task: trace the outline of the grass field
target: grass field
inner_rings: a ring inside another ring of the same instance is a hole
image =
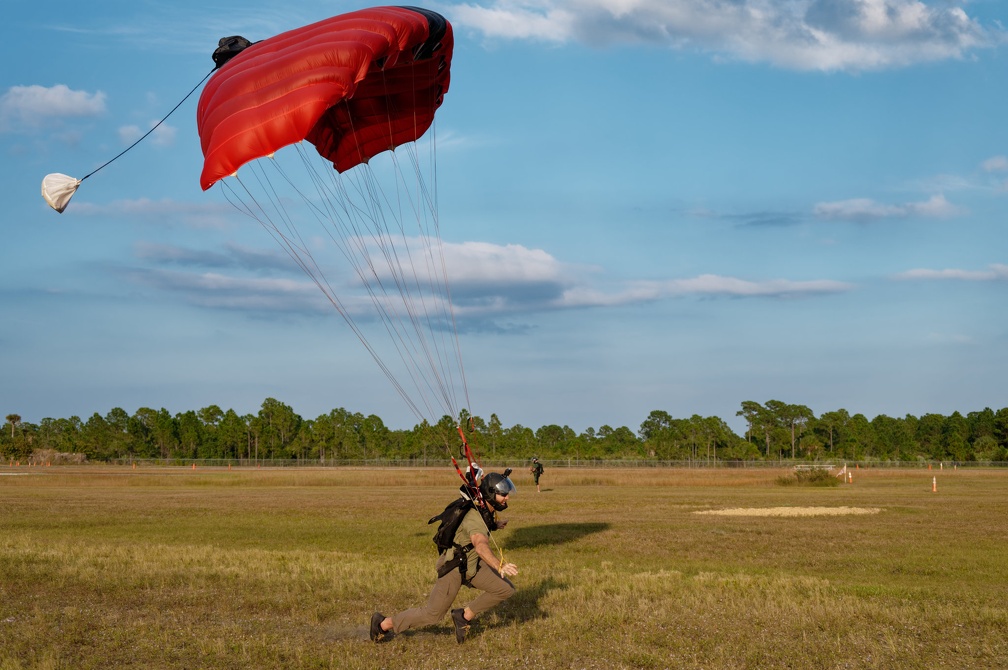
[[[516,474],[508,528],[496,534],[508,559],[519,565],[516,597],[479,619],[465,645],[456,645],[448,624],[402,634],[379,646],[368,641],[366,623],[375,609],[387,614],[422,602],[433,582],[434,550],[426,520],[452,499],[458,481],[450,467],[428,470],[283,469],[273,470],[95,468],[0,468],[0,670],[28,668],[791,668],[1008,668],[1008,472],[991,470],[855,470],[852,483],[826,488],[778,485],[783,470],[548,470],[538,495],[527,473]],[[472,598],[463,588],[458,603]]]

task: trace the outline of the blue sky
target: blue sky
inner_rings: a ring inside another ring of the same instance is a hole
[[[742,433],[736,413],[742,400],[800,402],[818,414],[841,408],[868,416],[963,412],[1008,406],[1008,81],[1008,5],[994,0],[532,0],[420,4],[445,14],[456,30],[452,83],[437,119],[440,232],[449,250],[453,291],[479,293],[491,307],[459,330],[472,413],[511,425],[638,426],[656,408],[678,417],[718,415]],[[0,79],[0,168],[5,202],[0,269],[0,409],[29,421],[149,407],[178,412],[214,404],[253,414],[266,397],[278,398],[307,419],[337,407],[381,416],[392,427],[411,427],[416,420],[338,315],[314,303],[273,310],[247,267],[279,257],[276,243],[255,223],[234,218],[218,188],[202,192],[194,96],[139,146],[85,182],[63,215],[51,211],[39,195],[40,180],[52,171],[81,177],[115,155],[167,113],[211,68],[218,38],[237,33],[254,40],[362,6],[336,0],[47,3],[16,2],[6,13]],[[183,255],[217,259],[211,286],[204,268],[169,262]],[[307,291],[304,275],[271,276]],[[224,306],[211,295],[224,282],[232,299]]]

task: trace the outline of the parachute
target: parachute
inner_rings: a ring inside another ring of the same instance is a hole
[[[376,7],[336,16],[256,42],[237,36],[222,38],[213,56],[215,68],[158,123],[159,125],[205,82],[197,107],[197,128],[204,158],[199,182],[204,191],[216,186],[235,209],[261,224],[348,324],[418,420],[438,424],[444,416],[454,419],[470,472],[477,467],[461,425],[469,404],[438,210],[435,116],[449,87],[454,40],[451,24],[434,11],[413,7]],[[57,212],[63,212],[81,182],[122,156],[153,131],[157,125],[125,150],[81,179],[54,172],[43,179],[42,196]],[[453,455],[456,471],[466,480]]]
[[[339,312],[416,416],[435,425],[446,415],[460,423],[468,402],[437,205],[435,116],[449,87],[453,40],[452,25],[436,12],[412,7],[379,7],[343,14],[254,43],[237,36],[222,39],[214,58],[218,68],[204,87],[197,108],[197,124],[204,160],[199,182],[205,191],[217,185],[235,208],[261,224]]]
[[[235,173],[241,165],[306,139],[342,173],[378,154],[419,138],[429,128],[449,86],[453,39],[450,23],[436,13],[418,8],[382,7],[349,13],[315,23],[248,46],[224,65],[205,86],[197,110],[197,124],[205,160],[200,182],[205,191],[221,178]]]

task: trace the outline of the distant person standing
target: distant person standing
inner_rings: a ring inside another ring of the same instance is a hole
[[[537,457],[532,459],[533,464],[530,468],[530,471],[533,476],[537,491],[537,492],[541,493],[539,482],[540,478],[544,471],[544,467],[539,461]]]

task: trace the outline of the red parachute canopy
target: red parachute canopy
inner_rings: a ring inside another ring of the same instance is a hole
[[[340,173],[366,161],[377,154],[421,137],[429,128],[449,86],[453,39],[452,26],[436,12],[412,7],[378,7],[340,15],[252,44],[223,65],[205,86],[197,110],[197,124],[204,156],[201,184],[204,191],[251,160],[267,156],[285,146],[307,139]]]

